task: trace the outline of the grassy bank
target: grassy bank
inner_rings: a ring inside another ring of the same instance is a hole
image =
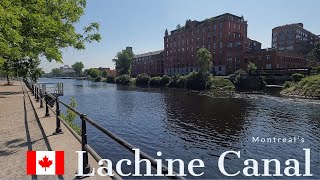
[[[311,76],[303,78],[301,81],[297,82],[288,82],[286,83],[284,88],[281,92],[282,95],[296,96],[312,98],[320,98],[320,75],[313,75],[315,76]]]

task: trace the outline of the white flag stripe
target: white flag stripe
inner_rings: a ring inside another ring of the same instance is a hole
[[[55,175],[55,151],[36,151],[36,174],[39,175]],[[39,162],[39,161],[43,161],[43,158],[46,156],[48,158],[48,162],[50,160],[52,161],[52,165],[51,163],[50,167],[45,168],[40,165]]]

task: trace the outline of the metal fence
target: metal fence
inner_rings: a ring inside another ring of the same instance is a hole
[[[82,113],[71,107],[67,104],[59,100],[59,98],[54,96],[47,92],[42,89],[40,85],[36,84],[26,81],[24,82],[34,96],[37,102],[40,102],[40,108],[43,108],[45,105],[45,116],[50,116],[50,111],[55,114],[56,118],[56,128],[54,134],[58,134],[62,133],[61,126],[61,121],[67,128],[81,144],[81,150],[85,152],[83,156],[83,173],[85,174],[90,173],[91,169],[89,165],[88,158],[88,151],[92,156],[97,162],[102,159],[95,151],[95,150],[88,145],[87,138],[87,130],[86,125],[88,123],[113,140],[129,151],[134,154],[136,152],[132,149],[137,149],[132,145],[124,140],[91,119],[85,114]],[[81,137],[67,124],[67,122],[60,117],[60,111],[61,113],[60,105],[62,105],[73,112],[80,117],[81,121]],[[143,159],[147,159],[151,162],[151,166],[155,169],[157,168],[157,161],[147,154],[140,150],[140,157]],[[164,176],[171,179],[185,179],[184,177],[178,176],[176,172],[172,172],[176,175],[174,176]],[[168,167],[162,164],[162,174],[168,174]],[[55,104],[56,109],[55,110],[51,107]],[[113,178],[117,179],[117,177],[114,176]],[[54,104],[49,102],[53,102],[54,100]],[[116,172],[113,173],[117,174]]]

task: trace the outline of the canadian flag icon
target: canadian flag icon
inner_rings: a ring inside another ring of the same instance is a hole
[[[27,174],[30,175],[63,175],[64,173],[64,151],[27,151]]]

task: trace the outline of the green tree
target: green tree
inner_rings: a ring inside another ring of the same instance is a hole
[[[308,55],[309,61],[309,65],[312,66],[320,65],[320,43],[318,43],[318,45],[317,43],[315,47]]]
[[[83,63],[81,62],[75,62],[72,66],[73,70],[76,72],[77,76],[81,76],[82,70],[84,67]]]
[[[103,70],[101,74],[102,77],[107,78],[108,76],[107,71]]]
[[[197,52],[198,63],[199,67],[199,72],[201,75],[208,76],[210,73],[212,66],[212,56],[210,52],[205,48],[200,48]]]
[[[88,73],[89,76],[94,79],[98,77],[99,76],[101,76],[101,71],[97,69],[94,68],[90,68],[87,73]]]
[[[51,75],[53,77],[59,77],[63,75],[63,70],[59,68],[54,68],[53,70],[52,68]]]
[[[86,0],[70,0],[66,1],[50,0],[32,0],[28,1],[24,0],[0,0],[0,61],[8,63],[4,64],[11,69],[22,59],[27,58],[33,61],[37,61],[41,55],[51,62],[53,60],[57,62],[62,62],[62,48],[72,47],[76,49],[85,49],[85,43],[87,42],[100,41],[101,37],[98,32],[99,28],[99,23],[92,23],[88,26],[83,28],[83,32],[77,32],[74,24],[79,22],[80,17],[84,14],[84,10],[86,6]]]
[[[116,69],[119,74],[118,74],[119,76],[124,75],[129,75],[130,77],[131,71],[131,64],[133,60],[134,56],[133,52],[130,50],[123,50],[120,52],[118,52],[115,59],[113,59],[113,62],[115,62]]]
[[[254,63],[250,62],[249,63],[247,66],[247,71],[254,70],[258,69],[257,68],[257,67]]]

